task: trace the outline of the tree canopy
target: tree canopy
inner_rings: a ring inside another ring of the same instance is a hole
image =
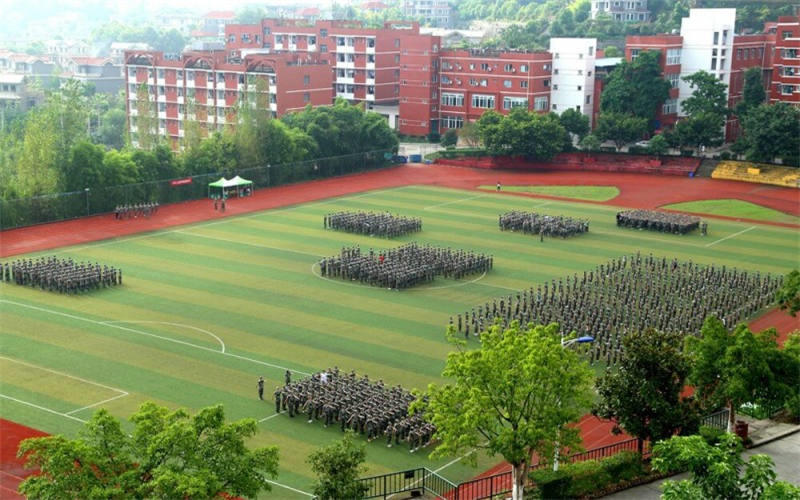
[[[706,499],[739,499],[746,500],[787,499],[800,497],[800,487],[784,481],[777,481],[772,459],[767,455],[761,454],[752,456],[746,463],[741,456],[743,449],[740,439],[735,435],[728,433],[721,436],[719,443],[713,446],[709,444],[699,435],[689,436],[677,436],[654,445],[652,464],[653,469],[660,472],[669,472],[679,470],[689,470],[689,479],[677,481],[671,480],[664,481],[662,499],[667,500]]]
[[[544,115],[529,111],[523,108],[514,108],[508,115],[504,116],[495,111],[487,111],[477,120],[476,124],[481,141],[491,154],[517,156],[524,156],[532,159],[543,160],[549,160],[568,146],[570,142],[567,132],[559,120],[558,115],[548,114]]]
[[[60,435],[27,439],[21,443],[18,455],[25,458],[27,467],[40,469],[41,473],[29,477],[20,484],[19,491],[30,498],[212,498],[223,495],[255,497],[259,492],[271,490],[268,478],[277,477],[278,453],[276,446],[249,450],[244,441],[256,434],[257,424],[253,418],[226,423],[222,405],[205,408],[192,416],[184,410],[174,411],[147,401],[130,419],[134,426],[133,434],[123,431],[120,421],[103,409],[96,411],[75,440]]]
[[[512,465],[514,483],[512,495],[515,500],[522,500],[524,484],[534,451],[539,457],[553,457],[555,444],[574,449],[578,445],[579,437],[575,429],[567,427],[568,423],[576,421],[589,407],[592,396],[591,383],[593,375],[587,363],[573,351],[562,347],[558,325],[520,327],[516,321],[505,331],[497,324],[481,335],[479,349],[462,350],[463,342],[455,341],[455,330],[451,325],[447,336],[460,348],[448,355],[443,375],[451,381],[443,385],[430,384],[425,397],[419,398],[412,411],[425,410],[424,416],[436,426],[435,439],[439,442],[432,455],[437,457],[460,455],[473,449],[482,448],[492,455],[499,454]],[[475,462],[473,454],[466,458]]]
[[[662,71],[659,61],[661,54],[657,51],[643,51],[631,62],[623,61],[610,73],[605,83],[601,97],[601,111],[606,112],[612,112],[625,114],[646,119],[650,129],[654,128],[656,114],[669,96],[670,83],[662,77]]]
[[[798,390],[793,385],[797,379],[790,375],[800,368],[799,362],[779,349],[775,330],[771,329],[755,334],[743,323],[729,331],[717,317],[706,318],[699,337],[688,337],[686,346],[692,367],[688,380],[696,389],[696,396],[706,408],[712,410],[724,405],[729,409],[728,431],[732,433],[737,409],[744,403],[777,403],[782,404]]]
[[[776,296],[777,301],[781,309],[786,310],[794,317],[800,309],[800,272],[796,269],[789,272],[784,279],[783,283]]]
[[[787,103],[778,102],[773,104],[764,104],[748,108],[746,114],[740,117],[742,123],[744,150],[746,157],[749,161],[771,162],[780,157],[786,163],[800,165],[800,120],[800,109]]]
[[[697,427],[697,420],[691,404],[680,397],[690,370],[687,357],[683,351],[683,335],[679,333],[666,333],[648,329],[641,332],[635,332],[623,337],[623,356],[614,370],[610,369],[596,381],[597,392],[600,398],[592,412],[602,418],[613,419],[618,427],[639,440],[639,453],[643,451],[643,441],[654,441],[671,437],[678,430],[691,430]]]
[[[612,112],[603,112],[598,116],[597,123],[594,133],[600,140],[604,141],[608,140],[613,141],[618,151],[625,145],[642,138],[647,131],[647,119],[622,113]]]
[[[357,481],[359,477],[365,470],[364,463],[366,459],[366,447],[365,443],[355,444],[354,433],[349,429],[342,439],[319,449],[309,456],[308,461],[317,477],[312,489],[313,493],[321,500],[332,500],[361,498],[368,488],[368,484]]]

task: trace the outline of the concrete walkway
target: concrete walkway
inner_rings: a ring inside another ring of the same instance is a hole
[[[778,480],[787,481],[800,486],[800,431],[751,449],[745,450],[743,457],[746,461],[750,456],[757,454],[767,454],[774,460]],[[639,486],[604,497],[608,499],[621,500],[655,500],[660,499],[661,491],[660,487],[664,480],[660,480],[649,484]],[[672,480],[687,479],[689,474],[685,473],[668,478]]]

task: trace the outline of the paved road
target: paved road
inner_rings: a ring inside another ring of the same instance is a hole
[[[744,454],[745,460],[756,454],[766,454],[772,457],[779,480],[787,481],[800,486],[800,432],[784,438],[753,449],[746,450]],[[661,492],[660,486],[664,480],[632,488],[603,498],[617,500],[659,500]],[[686,479],[688,474],[682,474],[669,479]]]

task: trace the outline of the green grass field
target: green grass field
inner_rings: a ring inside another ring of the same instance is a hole
[[[599,201],[608,201],[619,195],[619,189],[614,186],[594,186],[586,185],[566,186],[512,185],[502,186],[502,190],[513,192],[521,192],[582,200]],[[496,190],[496,186],[486,185],[481,185],[478,189],[491,190]]]
[[[615,207],[430,187],[411,186],[372,192],[47,252],[119,266],[124,270],[124,285],[83,296],[67,296],[6,284],[0,285],[1,416],[48,432],[74,435],[94,408],[102,405],[114,414],[126,418],[145,400],[193,409],[223,402],[229,418],[251,417],[262,420],[254,445],[278,444],[282,453],[279,483],[307,492],[312,479],[305,459],[312,450],[340,436],[339,430],[273,413],[272,388],[281,382],[285,368],[308,373],[335,365],[409,388],[422,388],[439,378],[449,346],[443,338],[448,318],[490,298],[593,267],[614,257],[636,251],[780,274],[798,266],[799,233],[792,229],[724,221],[711,221],[708,236],[679,236],[616,228]],[[343,245],[359,244],[365,249],[397,246],[412,240],[493,253],[494,271],[462,281],[439,280],[425,287],[397,292],[319,278],[314,267],[320,256],[336,254]],[[384,210],[423,218],[424,232],[391,241],[322,230],[324,213],[346,210]],[[569,240],[539,238],[497,230],[497,215],[514,208],[590,219],[590,233]],[[449,458],[431,462],[424,455],[374,442],[368,446],[369,473],[380,473],[425,465],[456,482],[481,472]],[[267,403],[256,400],[256,378],[267,377]],[[278,498],[304,497],[300,494],[275,485],[272,495]],[[482,467],[498,460],[480,459]]]
[[[800,217],[795,216],[766,207],[745,201],[734,199],[720,199],[718,200],[705,200],[672,204],[663,206],[663,208],[682,211],[691,213],[717,215],[732,217],[775,222],[782,222],[800,224]]]

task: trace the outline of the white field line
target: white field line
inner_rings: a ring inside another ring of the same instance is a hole
[[[477,195],[469,197],[442,203],[437,204],[429,206],[423,208],[423,210],[431,210],[435,208],[463,202],[484,197],[489,195],[485,193],[483,194]]]
[[[61,312],[41,307],[16,302],[0,298],[0,302],[27,308],[86,322],[118,329],[127,332],[159,339],[165,341],[194,348],[197,349],[222,355],[257,364],[283,370],[288,370],[303,375],[310,376],[311,374],[306,372],[277,365],[228,352],[221,352],[218,350],[184,341],[158,335],[144,331],[130,328],[103,321],[99,321],[79,316]]]
[[[348,196],[329,198],[319,201],[307,203],[296,204],[285,208],[260,210],[253,213],[200,223],[183,225],[175,229],[157,230],[138,236],[125,236],[117,237],[108,241],[99,242],[92,242],[70,247],[64,247],[64,251],[71,252],[81,250],[88,248],[94,248],[159,236],[166,234],[183,232],[189,229],[203,228],[220,224],[224,224],[240,220],[253,218],[295,210],[301,208],[323,205],[361,198],[378,194],[385,192],[414,186],[398,186],[400,187],[389,188],[371,191],[353,196]]]
[[[314,498],[314,495],[310,493],[291,487],[271,480],[267,480],[267,482],[273,485],[275,485],[286,489],[292,491],[305,495],[309,497]]]
[[[323,258],[320,255],[297,250],[278,247],[256,243],[254,243],[219,237],[204,235],[179,229],[178,233],[184,234],[197,237],[233,243],[243,245],[277,250],[311,256],[318,258]]]
[[[62,372],[22,361],[4,356],[0,356],[0,359],[20,364],[45,371],[58,375],[67,377],[86,383],[107,389],[114,391],[123,395],[128,395],[127,391],[85,379]],[[4,302],[9,302],[5,300],[1,300]]]
[[[56,411],[45,407],[12,397],[4,394],[0,394],[0,398],[6,399],[44,411],[50,413],[67,418],[83,423],[87,422],[86,420],[76,417],[72,415]]]
[[[258,420],[258,423],[261,423],[269,420],[278,416],[282,413],[285,413],[282,411],[277,413],[276,413],[267,417]]]
[[[159,321],[133,320],[118,320],[116,321],[108,321],[103,323],[109,324],[116,323],[141,324],[163,324],[186,328],[194,330],[208,335],[216,339],[219,343],[221,347],[221,352],[224,353],[226,348],[222,339],[213,333],[207,330],[190,325],[179,323]]]
[[[721,242],[737,236],[757,228],[757,226],[752,226],[750,227],[738,232],[717,240],[713,242],[706,245],[705,246],[705,247],[709,247]]]
[[[78,412],[91,408],[113,401],[120,398],[128,396],[128,392],[124,394],[120,394],[111,398],[106,399],[102,401],[85,406],[65,413],[65,415],[71,415]]]
[[[454,459],[446,464],[440,467],[433,471],[434,473],[438,473],[465,458],[471,454],[475,452],[475,450],[471,450],[463,455]]]

